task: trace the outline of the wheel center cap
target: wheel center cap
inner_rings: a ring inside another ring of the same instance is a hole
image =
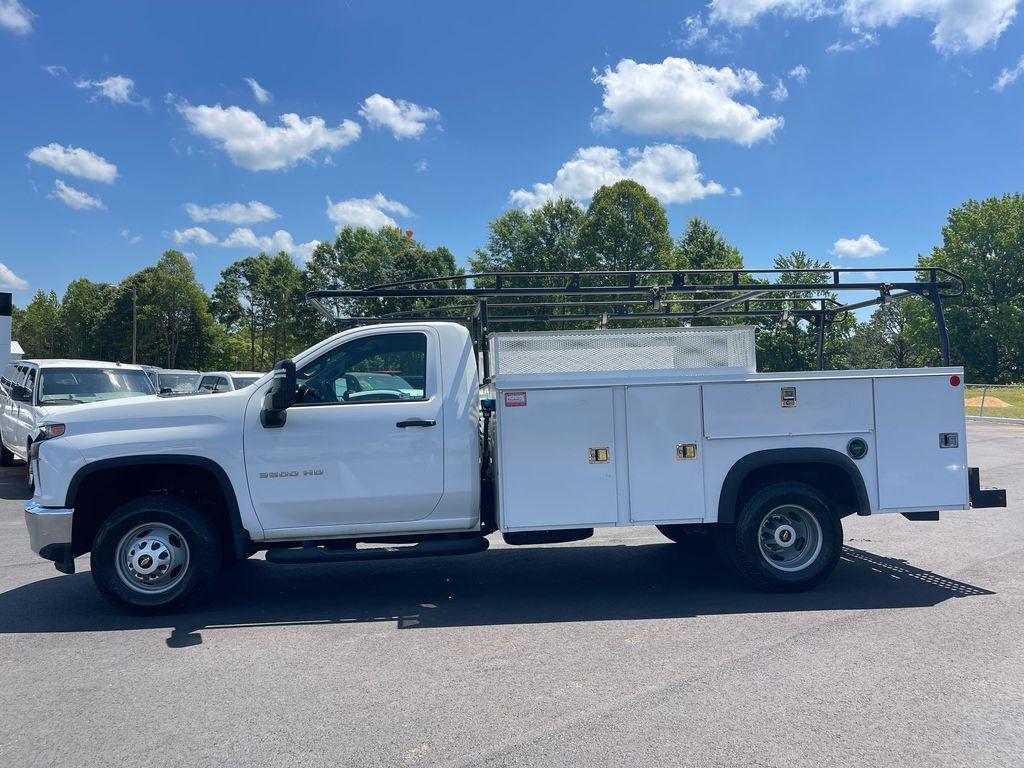
[[[787,525],[783,525],[778,527],[775,532],[775,539],[777,544],[782,547],[788,547],[792,545],[795,539],[795,531],[792,526]]]

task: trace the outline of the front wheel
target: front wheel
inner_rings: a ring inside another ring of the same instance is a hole
[[[825,580],[835,569],[842,551],[843,533],[841,521],[824,498],[813,487],[797,482],[781,482],[767,486],[753,494],[742,507],[734,526],[724,526],[720,532],[720,544],[726,552],[727,560],[750,582],[763,589],[779,592],[792,592],[810,589]]]
[[[197,596],[213,579],[220,567],[222,558],[220,537],[214,524],[199,508],[181,499],[169,496],[148,496],[125,503],[103,523],[95,537],[91,554],[91,569],[94,580],[101,594],[116,606],[134,613],[160,613],[176,610]]]

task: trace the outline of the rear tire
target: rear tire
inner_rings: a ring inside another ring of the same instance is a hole
[[[221,539],[213,521],[193,504],[173,496],[148,496],[128,502],[115,511],[101,526],[94,540],[91,555],[91,568],[94,581],[101,594],[117,607],[132,613],[151,614],[175,611],[197,597],[212,581],[220,569],[223,559]]]
[[[747,581],[764,590],[776,592],[796,592],[812,588],[826,579],[836,567],[842,550],[843,533],[841,520],[828,503],[814,488],[798,482],[781,482],[764,487],[749,498],[740,511],[735,525],[721,527],[719,544],[727,559]]]
[[[14,454],[10,451],[0,441],[0,466],[5,467],[10,467],[14,465],[15,459]]]

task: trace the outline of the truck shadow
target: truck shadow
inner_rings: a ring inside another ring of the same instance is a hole
[[[32,494],[28,486],[27,471],[23,463],[18,461],[16,466],[0,468],[0,499],[7,500],[27,500],[31,498]]]
[[[0,594],[0,633],[54,633],[169,628],[168,646],[178,648],[202,643],[202,632],[265,626],[381,622],[394,623],[397,629],[613,620],[646,620],[730,614],[931,607],[951,598],[990,595],[994,592],[859,549],[846,546],[835,574],[819,588],[806,593],[776,595],[753,591],[711,556],[684,557],[675,544],[625,545],[514,549],[501,547],[479,555],[451,558],[302,566],[273,565],[261,560],[249,560],[229,569],[195,609],[171,616],[137,617],[121,613],[100,598],[88,573],[44,579]]]

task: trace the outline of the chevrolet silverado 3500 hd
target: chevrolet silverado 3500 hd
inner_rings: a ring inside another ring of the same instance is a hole
[[[737,325],[489,334],[486,353],[477,349],[467,327],[450,321],[409,320],[352,327],[279,364],[255,385],[215,397],[145,398],[81,405],[42,429],[32,447],[36,493],[25,510],[32,548],[66,574],[74,572],[74,558],[90,551],[93,579],[104,596],[125,609],[142,612],[172,610],[193,597],[212,580],[222,563],[264,550],[270,562],[305,563],[472,553],[487,549],[487,535],[499,531],[511,545],[587,539],[597,527],[655,525],[673,542],[690,542],[696,532],[712,532],[724,556],[750,581],[769,590],[797,591],[817,585],[835,569],[843,542],[843,516],[900,513],[911,519],[937,519],[939,511],[1005,505],[1005,492],[981,489],[976,470],[967,467],[962,368],[755,373],[753,328]]]

